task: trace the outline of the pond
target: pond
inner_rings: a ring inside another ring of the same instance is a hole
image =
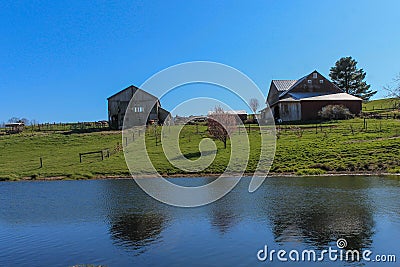
[[[233,191],[215,203],[197,208],[176,208],[158,202],[145,194],[132,179],[62,181],[0,182],[0,266],[70,266],[84,264],[115,266],[276,266],[284,265],[297,266],[319,266],[321,262],[280,262],[275,253],[273,260],[260,261],[257,256],[267,246],[268,250],[285,250],[287,259],[289,251],[315,250],[317,255],[330,247],[338,249],[336,241],[341,237],[347,241],[346,249],[373,252],[368,258],[373,259],[375,255],[396,255],[396,260],[400,262],[400,179],[395,177],[340,176],[336,177],[274,177],[266,179],[261,187],[254,194],[247,191],[249,179],[242,179]],[[326,256],[323,260],[327,266],[374,266],[373,261],[331,260]],[[173,178],[180,184],[191,185],[209,183],[213,178]],[[396,263],[379,264],[383,266],[395,266]]]

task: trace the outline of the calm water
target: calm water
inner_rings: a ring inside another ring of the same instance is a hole
[[[260,189],[251,194],[247,192],[249,179],[243,179],[233,191],[219,201],[204,207],[188,209],[170,207],[153,200],[142,192],[133,180],[54,181],[50,182],[0,182],[0,266],[70,266],[78,264],[99,264],[111,266],[272,266],[282,265],[276,259],[272,262],[258,262],[256,253],[266,245],[271,249],[299,250],[306,249],[324,250],[330,246],[336,248],[337,238],[346,238],[349,248],[361,250],[370,249],[375,254],[396,254],[398,266],[400,258],[400,178],[364,177],[316,177],[312,178],[271,178],[266,180]],[[209,178],[180,179],[179,184],[198,184],[210,182]],[[364,262],[326,262],[324,266],[363,266]],[[311,263],[284,263],[291,266],[309,266]],[[396,266],[396,264],[379,263],[379,266]]]

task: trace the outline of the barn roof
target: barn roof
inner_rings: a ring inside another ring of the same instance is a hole
[[[309,75],[307,75],[303,77],[298,80],[296,80],[296,82],[291,85],[293,86],[289,86],[291,87],[286,90],[284,92],[283,90],[279,97],[285,96],[284,95],[295,87],[305,79],[307,79],[305,78]]]
[[[159,109],[164,111],[165,112],[170,114],[171,113],[167,110],[161,107],[159,107]]]
[[[228,110],[223,112],[227,113],[225,114],[238,115],[247,115],[247,112],[244,110]],[[209,115],[215,114],[217,112],[213,111],[209,111],[208,114]]]
[[[151,94],[144,90],[133,85],[131,85],[126,88],[118,92],[107,98],[107,100],[108,100],[118,95],[127,90],[131,90],[133,89],[135,93],[138,89],[139,90],[145,93],[150,96],[155,98],[158,99],[157,97]]]
[[[272,82],[275,86],[279,92],[283,92],[288,90],[298,81],[296,80],[272,80]]]
[[[314,97],[327,95],[329,94],[333,94],[330,92],[289,92],[287,95],[292,97],[293,98],[297,100],[302,100],[302,99]]]
[[[341,93],[321,92],[289,92],[286,97],[279,100],[281,102],[289,102],[307,100],[362,100],[362,99],[346,93]]]
[[[301,101],[297,99],[292,97],[289,97],[279,100],[279,102],[297,102]]]
[[[308,74],[304,76],[298,80],[289,88],[285,91],[282,91],[280,95],[279,94],[279,98],[281,98],[290,92],[299,84],[303,81],[309,76],[313,73],[316,73],[321,76],[324,77],[324,76],[320,74],[317,70],[314,70],[314,71],[309,74]],[[328,80],[332,85],[338,89],[338,91],[343,92],[343,90],[341,89],[335,84]]]
[[[357,100],[362,101],[362,99],[352,95],[345,93],[328,93],[316,95],[307,95],[307,93],[290,93],[290,95],[300,100],[310,100],[314,101],[329,100],[329,101],[336,100],[350,100],[352,101]]]
[[[5,127],[15,127],[20,126],[24,126],[26,125],[22,122],[17,122],[15,123],[9,123],[5,124]]]

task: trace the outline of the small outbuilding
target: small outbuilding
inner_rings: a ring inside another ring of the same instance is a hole
[[[122,129],[124,118],[130,102],[134,95],[135,95],[134,103],[131,103],[132,112],[129,117],[129,124],[133,126],[141,126],[154,123],[163,124],[166,119],[172,115],[169,112],[161,107],[159,99],[153,95],[135,86],[132,85],[128,87],[108,98],[108,118],[110,129]]]
[[[362,109],[362,99],[346,93],[329,80],[316,71],[313,72],[297,80],[272,80],[266,102],[271,110],[275,119],[283,121],[296,121],[303,120],[303,121],[320,119],[318,113],[324,107],[328,105],[341,105],[347,107],[352,114],[358,115]],[[267,109],[261,111],[261,117],[267,117],[265,113]]]
[[[242,122],[246,121],[248,116],[248,113],[244,110],[228,110],[224,112],[227,114],[234,115],[239,117]],[[209,116],[215,113],[215,111],[209,111],[208,113],[208,117]]]
[[[6,132],[8,134],[12,134],[19,133],[23,131],[25,127],[25,124],[22,122],[17,122],[15,123],[11,123],[5,124]]]

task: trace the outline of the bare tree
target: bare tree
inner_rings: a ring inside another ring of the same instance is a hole
[[[257,110],[259,107],[259,103],[258,99],[254,98],[251,98],[249,102],[249,105],[253,111],[254,114],[256,114]]]
[[[211,135],[218,140],[222,141],[224,144],[224,148],[226,148],[227,141],[230,137],[232,133],[236,130],[237,126],[237,115],[228,113],[224,111],[222,107],[216,106],[214,112],[209,115],[208,122],[208,130]]]
[[[400,72],[393,80],[391,85],[384,86],[384,89],[389,92],[389,94],[388,96],[396,98],[400,98]]]
[[[34,126],[39,124],[37,120],[34,119],[30,121],[30,125]]]
[[[29,121],[27,118],[22,118],[18,121],[25,124],[23,125],[27,125],[25,126],[29,125],[30,122]]]
[[[20,119],[17,117],[13,117],[9,119],[8,122],[9,123],[17,123]]]
[[[28,125],[29,124],[29,120],[25,118],[23,118],[13,117],[9,119],[8,122],[9,123],[24,123],[24,125]]]

